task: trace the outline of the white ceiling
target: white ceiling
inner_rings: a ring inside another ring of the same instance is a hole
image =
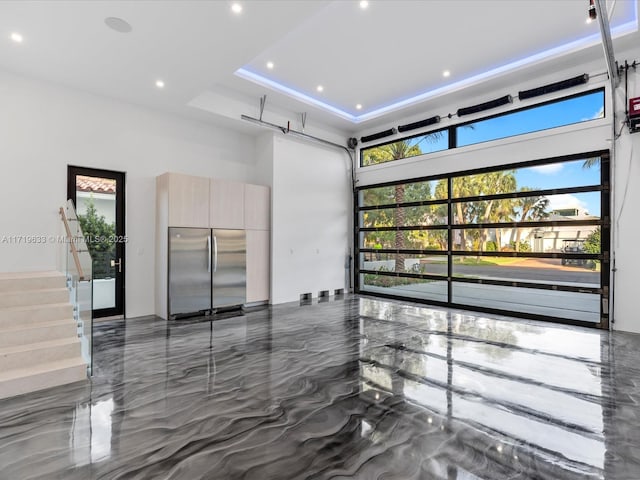
[[[269,0],[239,1],[244,11],[234,14],[228,1],[150,0],[108,1],[4,1],[0,3],[0,68],[125,101],[217,123],[238,118],[243,105],[251,105],[251,111],[241,112],[255,115],[259,96],[268,94],[267,110],[282,112],[309,112],[309,119],[347,133],[423,108],[456,90],[485,87],[490,80],[518,71],[570,64],[572,58],[591,59],[602,58],[597,22],[586,24],[588,0],[443,0],[407,1],[371,0],[367,9],[361,9],[358,0]],[[638,0],[610,0],[611,22],[619,42],[640,42],[637,26]],[[105,17],[122,17],[134,27],[132,33],[120,34],[104,26]],[[24,35],[23,44],[16,44],[8,38],[13,31]],[[153,85],[160,77],[167,85],[161,90]],[[204,96],[215,101],[206,103],[196,101]],[[275,62],[272,71],[265,66],[268,61]],[[452,73],[447,79],[442,76],[445,69]],[[322,83],[324,92],[315,91]]]

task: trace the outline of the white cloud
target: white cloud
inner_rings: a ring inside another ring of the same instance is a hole
[[[592,119],[596,119],[603,118],[604,116],[604,104],[594,115],[592,118]]]
[[[581,118],[581,121],[586,121],[593,120],[597,119],[604,118],[604,106],[602,106],[593,116],[589,117]]]
[[[548,209],[549,211],[561,209],[572,208],[578,208],[581,210],[587,210],[587,204],[575,196],[570,194],[561,194],[548,197],[550,202]]]
[[[555,163],[551,164],[543,165],[532,167],[532,170],[538,173],[549,175],[555,174],[563,169],[563,164],[559,163]]]

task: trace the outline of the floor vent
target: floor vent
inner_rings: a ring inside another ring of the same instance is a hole
[[[312,303],[312,295],[309,291],[309,293],[306,293],[300,294],[300,305],[311,305]]]

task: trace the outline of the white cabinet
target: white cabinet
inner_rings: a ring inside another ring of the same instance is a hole
[[[155,308],[156,314],[165,319],[167,318],[168,268],[168,228],[174,227],[215,228],[245,230],[247,243],[247,303],[269,302],[270,295],[270,189],[264,186],[250,185],[238,182],[172,173],[166,173],[156,178]]]
[[[245,200],[244,221],[246,229],[263,230],[270,230],[270,212],[271,208],[270,191],[269,187],[258,185],[246,184],[244,192]]]
[[[210,202],[209,207],[210,217],[209,226],[214,228],[237,229],[245,229],[245,184],[226,180],[214,179],[210,179]]]
[[[246,230],[247,252],[246,262],[247,266],[247,303],[260,302],[268,301],[270,297],[270,232],[267,230]]]
[[[209,179],[193,176],[172,173],[163,175],[166,179],[168,210],[168,222],[169,226],[180,227],[209,227]]]

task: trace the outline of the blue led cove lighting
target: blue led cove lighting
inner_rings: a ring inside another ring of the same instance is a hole
[[[486,71],[441,87],[429,90],[410,97],[375,109],[359,115],[354,115],[346,111],[317,99],[288,86],[282,84],[252,71],[245,67],[238,69],[234,74],[240,77],[279,92],[310,105],[318,107],[335,115],[356,124],[379,117],[383,115],[426,100],[435,97],[459,90],[495,76],[538,62],[582,49],[597,44],[600,40],[600,34],[598,33],[558,46],[491,69]],[[638,31],[638,18],[637,3],[633,1],[633,18],[629,21],[611,28],[612,37],[617,37]]]

